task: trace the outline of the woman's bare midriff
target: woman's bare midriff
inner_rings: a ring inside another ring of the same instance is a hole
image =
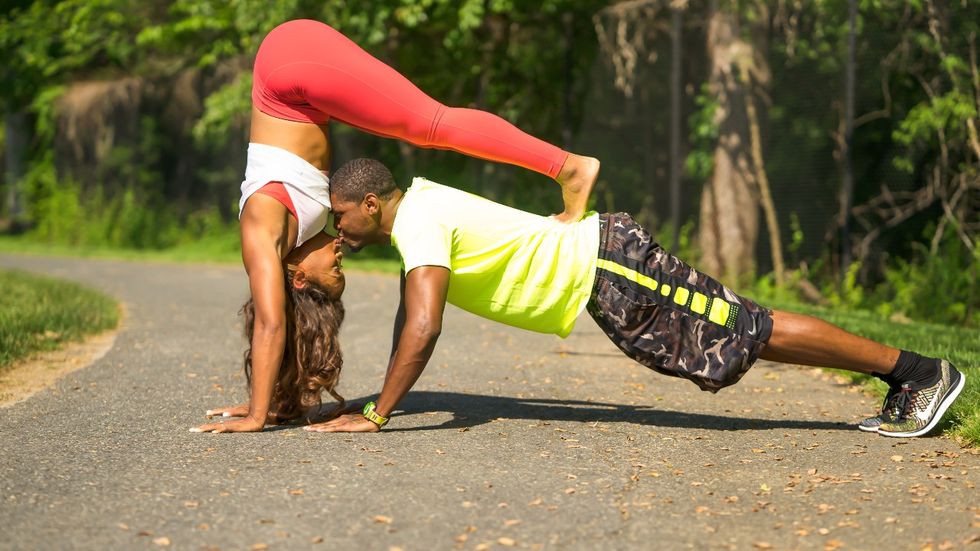
[[[327,124],[321,125],[279,119],[263,113],[253,106],[251,117],[250,142],[277,147],[288,151],[302,158],[320,170],[329,170],[330,164],[330,149],[327,128]]]

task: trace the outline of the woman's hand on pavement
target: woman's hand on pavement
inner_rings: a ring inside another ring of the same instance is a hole
[[[361,413],[353,413],[340,416],[327,422],[319,423],[306,426],[304,430],[312,432],[379,432],[380,430],[377,424],[367,419]]]
[[[230,432],[254,432],[261,431],[266,424],[247,416],[243,418],[202,425],[191,429],[190,432],[199,432],[221,433]]]
[[[249,410],[249,404],[246,403],[228,407],[223,407],[207,410],[206,415],[209,419],[216,416],[227,417],[247,417]]]

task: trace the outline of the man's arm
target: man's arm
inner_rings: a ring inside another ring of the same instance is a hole
[[[448,288],[450,271],[445,267],[423,266],[412,270],[406,276],[406,282],[403,297],[405,316],[404,324],[399,336],[397,349],[391,362],[375,411],[381,416],[388,417],[398,403],[415,383],[426,366],[441,332],[443,315]]]
[[[393,341],[393,354],[390,360],[385,380],[375,411],[381,416],[388,417],[418,379],[430,358],[442,328],[442,320],[448,288],[450,271],[446,268],[434,266],[424,266],[414,269],[406,275],[402,295],[403,308],[396,317]],[[323,432],[366,432],[379,430],[377,425],[358,414],[351,414],[319,425],[306,427],[307,430]],[[399,330],[399,319],[403,322]]]
[[[391,349],[388,366],[386,372],[385,381],[386,383],[394,365],[400,337],[404,328],[406,316],[405,311],[405,300],[406,276],[403,271],[400,275],[400,288],[399,303],[394,322]]]

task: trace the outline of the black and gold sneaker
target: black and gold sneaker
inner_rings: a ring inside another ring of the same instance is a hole
[[[858,424],[858,428],[863,431],[872,432],[877,432],[882,424],[890,421],[897,417],[899,413],[899,402],[897,398],[900,393],[900,388],[890,387],[882,405],[878,415],[864,419]]]
[[[947,361],[943,360],[940,366],[940,375],[936,384],[915,390],[910,383],[904,383],[896,398],[899,413],[892,419],[886,420],[879,426],[878,434],[895,437],[912,437],[924,435],[934,428],[962,390],[965,384],[965,376]]]

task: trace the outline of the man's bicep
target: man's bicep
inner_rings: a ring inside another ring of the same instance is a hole
[[[424,325],[428,329],[437,332],[441,329],[441,323],[449,285],[450,270],[446,267],[426,265],[410,270],[406,275],[403,302],[405,310],[406,321]]]

